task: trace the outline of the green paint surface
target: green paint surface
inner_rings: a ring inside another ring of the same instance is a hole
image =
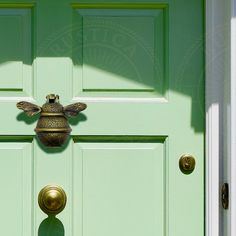
[[[1,188],[0,207],[1,231],[3,235],[14,236],[163,236],[204,236],[204,134],[205,130],[204,85],[204,2],[196,0],[171,0],[146,2],[134,0],[119,1],[62,0],[14,1],[0,0],[0,26],[1,30],[0,45],[0,108],[2,112],[0,119],[0,184]],[[72,130],[72,136],[66,145],[62,148],[51,149],[43,147],[35,136],[34,130],[38,117],[29,118],[16,109],[16,102],[22,99],[33,99],[35,104],[42,105],[45,101],[45,96],[50,93],[60,94],[60,102],[64,105],[77,101],[84,101],[89,107],[76,118],[69,120]],[[57,184],[63,187],[68,197],[66,208],[55,218],[46,216],[40,209],[37,202],[38,192],[47,184]],[[188,152],[196,158],[196,168],[192,174],[186,175],[179,170],[179,157]]]

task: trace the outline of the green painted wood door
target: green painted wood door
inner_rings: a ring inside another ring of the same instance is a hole
[[[16,236],[204,236],[204,46],[203,42],[204,24],[204,2],[197,0],[154,0],[150,2],[135,0],[124,1],[56,0],[19,1],[1,0],[0,5],[0,143],[0,209],[1,235]],[[66,105],[74,101],[85,102],[89,107],[76,118],[70,120],[72,135],[65,147],[53,149],[43,147],[35,137],[34,130],[37,118],[28,118],[16,108],[16,102],[24,100],[41,105],[45,102],[45,96],[50,93],[58,94],[62,104]],[[38,193],[46,184],[57,184],[63,187],[68,197],[66,208],[55,218],[48,218],[40,209],[37,202]],[[194,172],[188,175],[182,173],[179,168],[179,158],[187,152],[195,156],[196,164]]]

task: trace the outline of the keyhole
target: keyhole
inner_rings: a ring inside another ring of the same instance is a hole
[[[184,165],[185,169],[190,169],[191,167],[191,160],[188,156],[185,160],[185,161]]]

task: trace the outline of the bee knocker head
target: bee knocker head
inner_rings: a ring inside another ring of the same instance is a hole
[[[46,98],[47,100],[46,99],[47,103],[59,103],[59,96],[54,94],[50,94],[46,96]]]
[[[64,145],[70,135],[71,129],[68,122],[67,117],[73,117],[78,115],[78,113],[86,109],[87,105],[83,103],[78,102],[64,107],[59,103],[59,96],[54,94],[50,94],[46,96],[46,103],[41,107],[37,105],[24,101],[18,102],[16,107],[24,111],[27,115],[31,117],[39,113],[40,113],[40,116],[36,126],[35,131],[38,137],[42,144],[48,147],[59,147]]]

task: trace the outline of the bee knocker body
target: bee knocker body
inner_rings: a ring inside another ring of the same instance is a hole
[[[59,96],[57,95],[51,94],[46,96],[47,102],[41,107],[36,105],[25,101],[18,102],[16,107],[24,111],[27,115],[31,117],[35,115],[40,113],[40,115],[35,131],[39,139],[45,146],[52,147],[59,147],[63,145],[66,141],[69,136],[71,129],[67,120],[67,117],[72,117],[77,115],[81,111],[86,110],[87,105],[83,103],[76,103],[63,107],[59,102]]]

